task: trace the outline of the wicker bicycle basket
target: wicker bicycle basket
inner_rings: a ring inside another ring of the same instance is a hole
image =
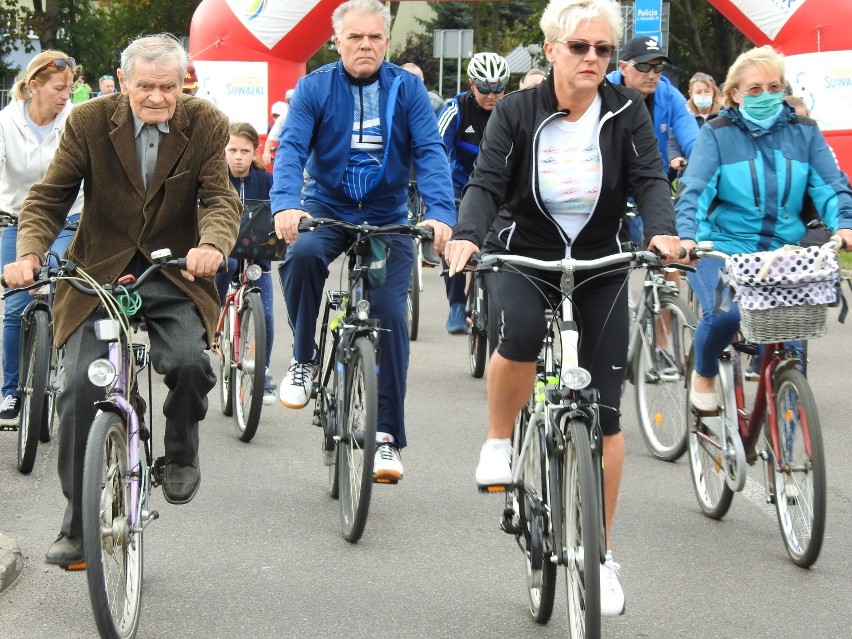
[[[825,335],[827,331],[827,309],[836,299],[839,276],[839,263],[833,251],[812,247],[784,247],[770,252],[731,255],[726,262],[726,270],[740,310],[741,319],[740,328],[745,338],[750,342],[761,343],[811,339]]]

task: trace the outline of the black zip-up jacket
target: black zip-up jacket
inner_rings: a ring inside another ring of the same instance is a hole
[[[644,223],[646,243],[654,235],[676,235],[670,186],[661,168],[661,159],[651,119],[639,93],[626,87],[612,85],[607,79],[598,87],[602,102],[599,134],[602,168],[602,183],[597,204],[573,245],[543,204],[539,191],[536,160],[541,130],[545,124],[568,113],[557,108],[552,71],[544,82],[535,87],[511,93],[498,102],[488,123],[472,176],[464,190],[458,221],[451,239],[471,241],[486,252],[509,252],[547,260],[559,259],[568,256],[580,259],[591,259],[620,252],[619,238],[628,194],[633,195]],[[496,232],[484,237],[493,224]]]

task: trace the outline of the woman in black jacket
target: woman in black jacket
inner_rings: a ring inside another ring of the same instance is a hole
[[[458,222],[444,251],[451,275],[462,270],[473,252],[509,252],[553,261],[567,256],[588,260],[620,251],[619,236],[628,193],[635,199],[643,219],[647,244],[667,257],[679,255],[680,243],[675,234],[673,208],[650,116],[639,92],[609,83],[604,74],[622,30],[617,5],[607,0],[551,0],[541,20],[550,72],[543,84],[507,95],[497,105],[489,121],[471,179],[464,190]],[[545,302],[538,288],[523,276],[508,270],[488,275],[487,288],[502,309],[502,338],[488,366],[489,433],[475,474],[478,485],[510,483],[511,437],[515,417],[529,398],[545,328],[543,318]],[[580,365],[590,371],[602,405],[616,410],[600,410],[604,441],[607,548],[624,458],[624,438],[617,418],[629,333],[626,284],[623,271],[611,273],[577,272],[574,299],[581,332]],[[624,597],[610,552],[601,571],[601,613],[616,616],[624,611]],[[532,275],[558,287],[560,273],[536,272]],[[498,232],[483,240],[499,212]]]

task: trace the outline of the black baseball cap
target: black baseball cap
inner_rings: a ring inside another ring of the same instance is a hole
[[[619,53],[619,59],[625,61],[647,62],[656,59],[660,59],[671,64],[671,61],[663,52],[659,45],[658,39],[653,36],[645,36],[643,37],[636,37],[626,42]]]

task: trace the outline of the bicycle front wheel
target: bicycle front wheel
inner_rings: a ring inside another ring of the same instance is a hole
[[[826,509],[826,483],[824,455],[820,424],[816,403],[805,376],[798,370],[786,369],[775,378],[776,423],[768,425],[777,441],[780,458],[774,460],[773,484],[777,517],[783,540],[791,560],[798,566],[807,567],[815,562],[820,552],[824,533]]]
[[[43,443],[50,442],[53,436],[56,413],[56,397],[60,391],[61,381],[61,377],[63,373],[63,367],[61,350],[51,346],[47,390],[44,402],[44,409],[39,439]],[[52,330],[49,340],[52,342]]]
[[[363,532],[368,514],[373,480],[373,469],[376,444],[377,412],[377,380],[374,344],[367,337],[358,337],[353,342],[349,361],[346,366],[345,391],[342,414],[338,415],[340,427],[339,453],[338,457],[340,518],[343,537],[350,542],[357,542]]]
[[[232,378],[234,367],[233,338],[233,324],[235,309],[231,302],[224,310],[225,315],[219,339],[219,360],[220,402],[221,410],[224,416],[233,416],[233,405]]]
[[[553,552],[553,541],[548,533],[549,529],[548,515],[553,511],[548,501],[546,468],[543,462],[548,457],[541,424],[530,425],[530,407],[524,407],[516,419],[513,442],[515,459],[519,459],[528,428],[532,429],[519,479],[522,486],[513,490],[511,494],[513,512],[518,513],[519,529],[519,544],[524,551],[525,559],[525,574],[531,615],[537,623],[546,624],[551,617],[554,601],[556,577],[556,565],[551,559]]]
[[[565,449],[562,470],[563,501],[562,516],[562,547],[566,555],[565,572],[566,582],[569,636],[573,639],[585,638],[599,639],[601,630],[600,593],[600,566],[601,559],[600,544],[602,519],[587,427],[580,420],[570,420],[565,431]]]
[[[239,439],[244,442],[250,442],[257,430],[262,407],[266,366],[266,325],[261,298],[257,292],[253,291],[247,294],[243,300],[243,308],[239,314],[240,336],[238,358],[232,372],[231,384],[234,394],[233,403],[234,407],[233,414],[236,433]]]
[[[653,456],[664,461],[676,461],[686,451],[688,426],[688,403],[686,391],[686,361],[692,345],[696,321],[691,311],[678,296],[666,295],[660,298],[660,314],[649,312],[644,326],[639,327],[642,337],[633,364],[636,403],[641,434],[646,446]]]
[[[422,245],[419,240],[415,240],[415,246],[414,259],[408,295],[408,314],[409,336],[410,341],[416,341],[419,333],[420,299],[422,276]]]
[[[487,295],[481,278],[471,274],[468,288],[466,316],[470,324],[468,334],[469,359],[470,373],[475,378],[481,378],[485,370],[486,359],[488,352],[488,338]]]
[[[91,603],[96,623],[101,636],[117,639],[128,639],[134,637],[138,628],[142,593],[143,537],[141,520],[142,494],[140,483],[142,474],[139,468],[129,469],[128,441],[122,416],[109,412],[101,412],[92,424],[86,447],[83,475],[83,538],[86,573]],[[131,494],[135,495],[136,509],[133,526],[131,516]]]
[[[21,394],[21,405],[18,430],[18,446],[17,467],[22,474],[29,474],[33,469],[40,435],[43,428],[43,421],[45,414],[48,377],[50,370],[50,352],[51,348],[50,323],[48,312],[41,308],[36,308],[28,319],[24,319],[23,326],[24,336],[19,369]]]

